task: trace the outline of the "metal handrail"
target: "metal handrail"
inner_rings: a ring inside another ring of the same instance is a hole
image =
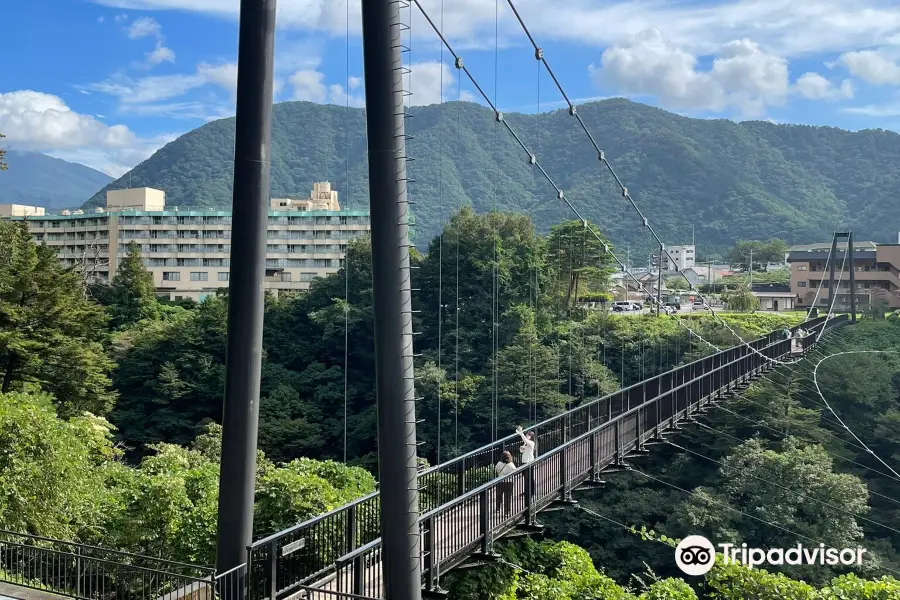
[[[257,540],[250,545],[251,549],[269,545],[281,538],[300,530],[309,528],[338,514],[353,508],[381,495],[377,490],[332,510]],[[647,381],[653,381],[677,370],[686,368],[701,362],[708,357],[704,357],[684,364],[611,393],[579,405],[566,412],[548,418],[542,421],[529,426],[529,429],[541,430],[570,416],[572,412],[585,409],[642,385]],[[417,473],[420,478],[458,464],[464,463],[465,459],[473,457],[515,440],[518,434],[511,434],[505,437],[472,450],[450,460],[427,468]],[[818,326],[820,321],[824,321],[827,317],[818,317],[790,328],[792,332],[804,325],[808,328]],[[776,333],[772,332],[747,344],[753,344],[770,338]],[[738,345],[721,351],[726,352],[743,345]]]
[[[605,427],[612,427],[636,411],[645,410],[660,398],[669,397],[679,403],[678,395],[691,386],[704,385],[711,375],[727,370],[726,385],[730,385],[747,374],[734,375],[731,371],[736,364],[750,359],[758,363],[752,369],[759,369],[767,362],[761,357],[772,348],[787,344],[778,357],[790,352],[789,340],[781,338],[777,330],[746,344],[735,346],[682,365],[545,420],[532,428],[546,431],[555,445],[544,451],[547,456],[556,456],[559,449]],[[374,551],[381,542],[377,526],[377,504],[371,502],[378,497],[377,492],[261,540],[248,548],[251,561],[257,563],[262,559],[261,572],[277,572],[293,582],[278,581],[293,588],[297,584],[315,581],[355,557]],[[493,465],[481,464],[488,456],[518,436],[511,435],[452,460],[425,470],[419,474],[420,478],[439,471],[440,476],[419,484],[428,486],[433,484],[438,505],[424,512],[423,520],[468,500],[490,488],[491,480],[478,485],[479,471]],[[302,540],[310,542],[306,552],[283,561],[278,552],[280,539],[295,533],[292,544]],[[791,328],[816,329],[826,321],[826,317],[818,317]],[[574,414],[576,430],[587,427],[590,431],[569,439]],[[626,411],[614,415],[612,407],[617,404]],[[465,490],[466,482],[477,483],[475,490]],[[606,402],[606,421],[601,414],[602,402]],[[645,399],[648,392],[657,394],[652,400]],[[455,493],[453,497],[441,502],[442,498]],[[328,557],[330,552],[337,552],[338,556]],[[252,558],[262,552],[257,561]],[[632,401],[639,402],[633,408]]]
[[[215,570],[211,567],[194,565],[171,560],[115,550],[87,544],[24,533],[0,529],[0,536],[5,535],[13,536],[64,545],[80,549],[88,549],[97,551],[112,555],[155,562],[170,565],[188,568],[212,574]],[[88,556],[83,554],[80,556]]]

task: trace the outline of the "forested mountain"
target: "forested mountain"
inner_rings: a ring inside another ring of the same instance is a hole
[[[693,224],[699,245],[721,249],[739,239],[785,238],[789,243],[826,239],[836,227],[852,227],[859,238],[894,241],[897,225],[882,217],[900,209],[900,136],[892,132],[868,130],[854,133],[833,128],[687,118],[619,98],[586,104],[577,109],[623,180],[666,243],[689,242]],[[495,128],[491,111],[477,104],[454,102],[411,109],[416,118],[408,119],[409,154],[417,159],[410,168],[418,229],[426,240],[438,231],[440,221],[460,203],[472,203],[478,212],[496,208],[528,212],[542,230],[570,215],[509,133]],[[303,102],[276,104],[273,123],[272,196],[305,195],[315,180],[334,181],[345,205],[361,206],[368,200],[364,110]],[[649,243],[637,217],[626,204],[572,117],[565,110],[538,115],[508,114],[504,116],[575,205],[597,222],[614,242]],[[171,206],[227,206],[231,200],[234,118],[211,122],[173,141],[109,187],[146,185],[165,189]],[[103,190],[90,199],[89,206],[103,204]]]
[[[83,165],[69,162],[40,153],[9,150],[5,159],[9,167],[0,181],[0,203],[10,203],[40,206],[50,209],[77,207],[113,179],[104,173]]]

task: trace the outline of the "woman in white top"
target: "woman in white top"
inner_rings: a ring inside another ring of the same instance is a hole
[[[499,483],[496,499],[496,512],[501,513],[501,505],[503,508],[502,514],[507,517],[511,511],[511,498],[513,490],[513,479],[506,479]],[[496,474],[500,477],[505,477],[514,472],[517,468],[510,452],[507,451],[502,454],[501,461],[496,464],[495,469]]]
[[[515,431],[523,439],[523,444],[520,448],[520,452],[522,456],[522,464],[526,465],[534,461],[537,454],[536,442],[534,432],[530,431],[524,434],[522,427],[518,426]],[[536,484],[533,471],[532,470],[531,491],[531,496],[534,496],[536,489]]]

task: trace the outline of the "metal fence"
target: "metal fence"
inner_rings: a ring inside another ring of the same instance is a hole
[[[643,443],[692,415],[705,402],[732,389],[771,366],[771,360],[791,353],[791,342],[779,330],[749,343],[722,351],[681,366],[575,408],[530,427],[536,434],[539,459],[508,477],[516,491],[512,492],[510,515],[495,522],[497,497],[501,492],[493,468],[503,451],[512,451],[522,442],[517,435],[511,435],[419,473],[419,481],[424,549],[423,564],[427,582],[436,583],[440,573],[458,564],[463,558],[521,520],[532,521],[534,514],[556,499],[566,496],[573,486],[596,474],[600,468],[619,463],[627,452],[642,449]],[[381,593],[379,493],[373,493],[335,510],[255,542],[249,549],[248,561],[252,583],[251,599],[286,597],[305,585],[322,583],[343,592],[379,597]],[[816,334],[826,324],[825,316],[790,329],[792,333],[801,327]],[[827,320],[828,328],[846,322],[845,316]],[[814,343],[816,335],[802,340],[804,352]]]
[[[166,560],[113,551],[93,546],[14,532],[0,530],[0,581],[16,585],[83,600],[175,600],[179,598],[191,598],[195,600],[210,600],[214,598],[214,570]]]

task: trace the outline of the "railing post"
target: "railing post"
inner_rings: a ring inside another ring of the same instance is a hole
[[[614,442],[615,448],[614,457],[614,461],[616,465],[620,465],[622,461],[621,458],[620,435],[620,424],[621,420],[616,420],[614,424]]]
[[[596,480],[598,471],[599,471],[596,444],[596,433],[592,432],[589,437],[590,466],[591,470],[590,480],[592,481]]]
[[[658,440],[661,436],[661,416],[660,399],[658,395],[654,401],[655,410],[656,416],[656,421],[655,436]]]
[[[526,465],[525,476],[525,508],[526,524],[533,525],[534,521],[534,517],[533,496],[535,492],[533,483],[534,471],[534,464],[533,462]]]
[[[426,519],[423,525],[425,529],[424,534],[425,549],[424,564],[424,568],[426,580],[426,585],[428,589],[434,589],[436,583],[435,570],[435,536],[434,531],[435,519],[433,517]]]
[[[351,585],[352,589],[351,593],[357,595],[365,595],[365,555],[361,553],[353,557],[352,572],[352,578]]]
[[[82,573],[81,575],[82,566],[81,553],[80,546],[76,546],[75,550],[76,556],[76,594],[79,598],[83,598],[82,579]]]
[[[481,544],[481,551],[483,555],[489,553],[490,541],[489,514],[488,491],[486,488],[480,493],[479,498],[480,511],[479,520],[480,531],[482,539]],[[527,491],[527,484],[526,486],[526,493]]]
[[[345,546],[345,554],[348,554],[357,548],[357,504],[352,504],[348,507],[345,528],[346,526],[345,537],[346,541]]]
[[[465,475],[466,471],[465,464],[465,458],[460,459],[462,460],[457,461],[457,473],[456,482],[457,492],[457,496],[462,496],[465,492]]]
[[[276,600],[278,588],[277,585],[277,564],[278,544],[277,540],[273,540],[270,544],[269,549],[269,575],[270,579],[269,584],[269,600]]]
[[[568,500],[570,495],[568,489],[567,462],[567,447],[563,447],[560,453],[560,499],[564,501]]]

